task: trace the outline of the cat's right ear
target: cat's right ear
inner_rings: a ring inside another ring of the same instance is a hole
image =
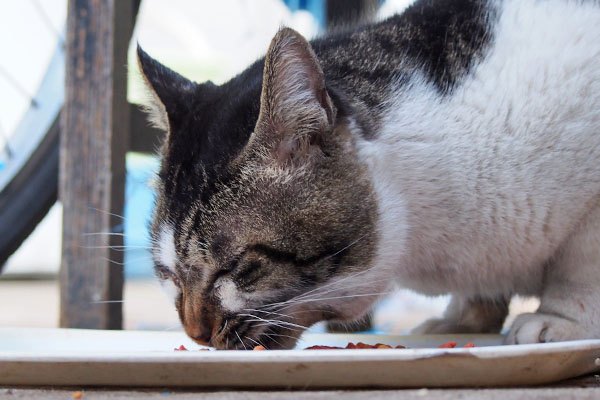
[[[148,104],[150,121],[158,128],[168,132],[174,123],[181,120],[190,112],[190,108],[194,101],[194,96],[198,85],[163,65],[148,55],[138,43],[137,50],[137,56],[139,68],[146,84],[152,96],[149,106]]]

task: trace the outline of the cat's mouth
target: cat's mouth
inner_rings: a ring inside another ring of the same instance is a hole
[[[223,318],[221,325],[212,337],[209,344],[217,349],[250,350],[257,346],[262,346],[268,349],[292,349],[295,345],[302,333],[315,323],[324,320],[332,319],[335,313],[325,306],[319,310],[311,309],[296,309],[286,314],[280,313],[255,310],[243,312],[234,316]]]
[[[241,315],[234,319],[230,319],[226,320],[226,324],[210,341],[210,345],[218,349],[243,350],[251,350],[256,346],[262,346],[268,349],[292,349],[300,336],[306,328],[306,326],[293,322],[287,321],[280,317],[276,320],[255,316],[253,313],[251,316],[247,315]]]

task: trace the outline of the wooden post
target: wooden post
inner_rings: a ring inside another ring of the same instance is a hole
[[[122,232],[122,220],[125,172],[125,153],[127,149],[130,117],[126,94],[127,73],[126,69],[127,51],[134,19],[133,11],[135,0],[72,0],[68,2],[66,80],[65,102],[61,121],[61,128],[59,194],[64,208],[60,298],[61,302],[60,327],[115,329],[122,328],[122,296],[123,278],[122,269],[122,236],[105,234]]]

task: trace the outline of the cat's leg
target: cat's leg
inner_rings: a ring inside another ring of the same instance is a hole
[[[430,319],[413,329],[411,333],[420,334],[465,333],[496,333],[500,331],[508,311],[508,301],[504,298],[495,299],[473,298],[467,298],[453,295],[451,301],[446,310],[443,317]]]
[[[563,247],[556,254],[546,268],[539,309],[534,313],[527,313],[518,316],[513,323],[506,339],[507,344],[548,342],[592,338],[600,338],[600,208],[597,208],[584,219]]]

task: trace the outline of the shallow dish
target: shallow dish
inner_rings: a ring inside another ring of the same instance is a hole
[[[111,331],[59,329],[0,328],[0,385],[142,386],[249,388],[453,387],[534,385],[548,383],[600,370],[600,340],[592,340],[530,345],[503,346],[501,335],[440,335],[406,336],[334,334],[305,334],[299,344],[299,348],[315,345],[345,346],[348,342],[383,343],[411,347],[406,349],[342,350],[226,351],[203,351],[181,332]],[[455,340],[459,345],[453,349],[437,349],[438,344]],[[461,348],[466,342],[474,342],[476,348]],[[182,344],[190,351],[173,351]]]

